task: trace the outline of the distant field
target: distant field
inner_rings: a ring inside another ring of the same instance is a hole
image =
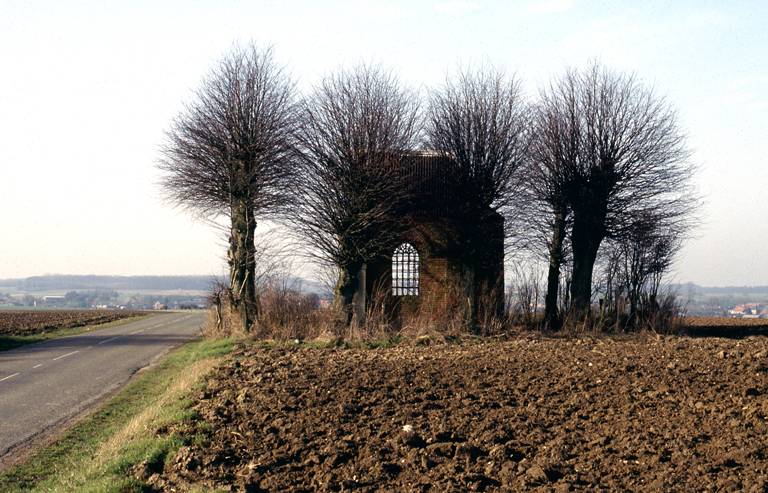
[[[151,313],[153,312],[126,310],[0,310],[0,336],[27,336],[46,333],[76,327],[94,326]]]
[[[768,327],[768,319],[762,319],[758,318],[754,319],[727,317],[703,317],[693,316],[684,318],[686,326],[695,327],[710,327],[714,326],[733,327]]]
[[[725,337],[738,338],[752,336],[768,336],[768,319],[750,318],[706,317],[697,317],[685,317],[683,322],[689,335],[707,337]]]
[[[62,310],[62,308],[52,307],[42,307],[22,306],[4,305],[0,307],[0,312],[5,311],[49,311]]]

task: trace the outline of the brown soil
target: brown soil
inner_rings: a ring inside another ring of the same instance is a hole
[[[69,328],[99,325],[127,318],[134,317],[150,313],[151,312],[114,310],[0,310],[0,336],[27,336],[46,333]]]
[[[684,317],[683,320],[685,326],[693,328],[710,327],[749,328],[756,329],[768,327],[768,319],[764,318],[752,318],[752,319],[732,317],[703,317],[697,316],[695,317]]]
[[[671,337],[552,339],[533,335],[503,342],[398,346],[378,349],[265,348],[242,345],[235,350],[235,358],[216,370],[193,400],[199,418],[175,430],[161,429],[158,434],[177,432],[209,437],[203,444],[184,447],[165,465],[142,463],[131,471],[157,491],[186,491],[194,485],[237,491],[434,491],[765,491],[768,486],[768,338],[754,335],[744,339]]]
[[[768,336],[768,319],[761,318],[751,319],[731,317],[685,317],[683,326],[688,335],[699,336],[713,336],[735,338],[760,335],[764,336]]]

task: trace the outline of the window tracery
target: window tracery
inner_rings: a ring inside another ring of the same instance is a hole
[[[392,260],[392,284],[394,296],[418,296],[419,292],[419,255],[417,250],[409,243],[403,243],[395,249]]]

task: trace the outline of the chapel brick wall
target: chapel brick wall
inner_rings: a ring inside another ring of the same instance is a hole
[[[390,254],[402,243],[411,243],[419,253],[419,296],[392,297],[391,260],[368,266],[368,279],[366,289],[387,293],[391,299],[387,302],[392,313],[396,315],[423,310],[435,313],[455,310],[466,306],[467,301],[461,291],[462,281],[466,274],[466,268],[462,265],[463,253],[460,249],[457,232],[451,225],[451,217],[458,213],[458,205],[453,198],[453,191],[459,185],[455,178],[451,160],[443,156],[426,154],[415,156],[405,182],[414,198],[400,213],[402,221],[402,235],[391,245]],[[504,219],[495,213],[488,218],[489,223],[477,226],[486,232],[488,249],[476,259],[475,277],[479,289],[475,294],[475,300],[479,309],[500,314],[503,308]],[[497,289],[492,298],[488,298],[488,291],[480,291],[485,288]]]

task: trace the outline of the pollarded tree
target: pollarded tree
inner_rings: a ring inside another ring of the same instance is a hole
[[[256,254],[254,239],[257,218],[264,218],[279,211],[289,200],[289,186],[293,175],[292,160],[296,122],[295,83],[274,60],[272,46],[262,50],[252,43],[244,46],[236,45],[217,62],[205,77],[193,98],[173,121],[167,133],[160,168],[165,174],[161,186],[171,202],[194,211],[205,219],[229,218],[229,255],[230,277],[227,292],[231,308],[238,310],[245,332],[258,315],[259,309],[254,283]]]
[[[533,139],[527,173],[527,186],[524,191],[529,220],[531,227],[529,232],[533,245],[543,244],[549,261],[545,305],[544,324],[555,331],[559,326],[558,307],[561,269],[567,258],[568,235],[572,219],[571,208],[566,190],[569,176],[569,169],[575,167],[578,157],[580,138],[578,134],[581,130],[578,124],[577,107],[573,105],[575,86],[565,80],[556,85],[551,85],[549,91],[542,91],[540,103],[535,107],[532,120]]]
[[[400,226],[396,220],[396,214],[403,206],[405,195],[399,164],[417,144],[420,130],[418,97],[415,92],[402,86],[395,75],[379,66],[361,65],[326,76],[304,101],[298,133],[301,175],[297,183],[296,198],[292,215],[296,231],[309,246],[314,255],[338,268],[339,276],[334,291],[334,311],[345,324],[351,321],[353,300],[363,286],[359,286],[357,275],[363,264],[379,260],[384,256]]]
[[[654,91],[638,82],[634,76],[611,71],[595,63],[583,71],[570,70],[542,92],[539,115],[542,122],[536,133],[541,139],[539,156],[545,155],[553,161],[544,168],[552,173],[557,192],[570,210],[572,220],[571,239],[573,274],[571,289],[571,307],[575,314],[582,316],[589,311],[592,292],[592,275],[596,258],[602,242],[605,238],[620,239],[632,233],[632,226],[644,217],[654,217],[665,223],[678,225],[677,231],[684,232],[691,223],[687,221],[695,209],[696,200],[692,190],[693,167],[690,163],[684,135],[679,126],[676,114],[664,98],[657,96]],[[540,133],[541,127],[551,126],[551,130]]]
[[[426,147],[430,150],[449,156],[455,167],[451,174],[459,185],[455,189],[458,214],[454,218],[464,268],[463,281],[464,293],[468,300],[470,329],[475,330],[477,319],[476,295],[478,287],[476,281],[477,269],[482,269],[493,262],[483,256],[488,250],[488,232],[483,226],[493,227],[501,217],[514,213],[517,186],[519,182],[518,171],[525,158],[529,139],[527,129],[527,106],[523,100],[519,83],[503,71],[492,67],[460,69],[456,76],[447,80],[444,86],[430,92],[426,129]],[[503,285],[487,287],[503,290]]]

